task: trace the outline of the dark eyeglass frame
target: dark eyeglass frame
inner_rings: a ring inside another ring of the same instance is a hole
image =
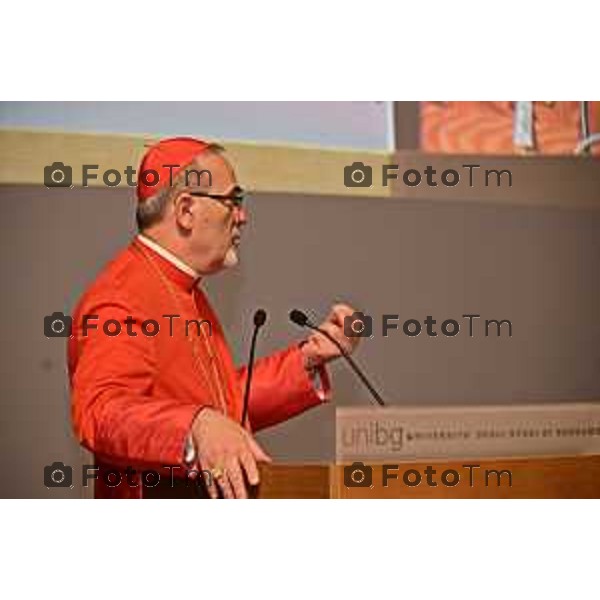
[[[242,188],[236,188],[232,194],[219,194],[203,192],[194,192],[192,191],[188,192],[191,196],[200,197],[207,197],[218,201],[227,207],[227,202],[231,202],[234,208],[241,209],[246,199],[246,194]]]

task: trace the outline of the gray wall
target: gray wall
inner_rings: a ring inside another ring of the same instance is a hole
[[[262,195],[249,200],[250,215],[240,268],[209,280],[208,292],[223,321],[237,360],[246,357],[252,312],[260,305],[269,311],[269,322],[258,344],[261,355],[299,338],[300,333],[286,319],[290,307],[309,308],[317,319],[324,317],[332,300],[343,299],[370,313],[379,325],[372,339],[365,340],[356,356],[390,403],[407,404],[515,403],[600,398],[600,278],[600,212],[494,207],[457,203],[450,204],[369,199]],[[0,188],[2,235],[2,316],[0,497],[77,497],[81,490],[47,490],[43,485],[43,466],[57,460],[76,466],[82,459],[71,435],[63,340],[43,337],[43,316],[59,309],[67,312],[101,267],[133,233],[133,207],[128,190]],[[259,435],[276,459],[327,460],[334,450],[332,406],[319,408]],[[381,337],[380,314],[398,312],[402,318],[458,318],[467,311],[514,322],[512,339],[468,335],[408,338],[398,331]],[[368,402],[368,396],[342,363],[332,366],[337,404],[352,405]]]

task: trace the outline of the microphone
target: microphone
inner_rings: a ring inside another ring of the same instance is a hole
[[[377,403],[381,406],[385,406],[385,402],[355,362],[338,341],[325,330],[320,328],[310,321],[307,315],[299,310],[295,309],[290,312],[289,316],[290,320],[301,327],[307,327],[320,333],[329,339],[339,350],[341,354],[349,364],[355,373],[367,388]]]
[[[245,426],[247,418],[249,396],[253,371],[255,351],[257,336],[260,328],[265,324],[267,316],[266,311],[262,309],[258,309],[254,314],[253,321],[254,325],[254,329],[251,342],[246,381],[243,403],[243,410],[241,424]]]

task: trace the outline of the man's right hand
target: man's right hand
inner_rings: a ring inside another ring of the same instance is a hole
[[[208,487],[211,498],[217,498],[216,484],[219,486],[225,498],[247,498],[248,495],[244,479],[244,472],[249,484],[254,486],[259,484],[259,476],[257,462],[271,462],[271,458],[267,455],[253,438],[250,433],[234,421],[216,410],[209,408],[204,408],[195,419],[192,425],[191,435],[196,451],[196,458],[202,470],[209,470],[212,474],[216,469],[218,477],[213,476],[213,480]]]

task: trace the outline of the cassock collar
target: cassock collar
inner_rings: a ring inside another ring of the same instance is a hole
[[[145,248],[150,250],[154,255],[158,257],[157,261],[165,274],[176,283],[190,291],[195,287],[199,286],[201,277],[195,270],[171,252],[152,239],[142,234],[138,234],[136,241],[142,244]]]

